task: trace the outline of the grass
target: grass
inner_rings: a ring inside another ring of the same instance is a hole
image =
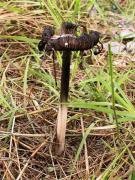
[[[100,30],[104,33],[111,33],[118,30],[118,21],[126,21],[132,26],[134,26],[134,1],[126,1],[126,4],[122,5],[112,1],[117,8],[113,13],[111,7],[110,1],[94,1],[96,0],[82,1],[77,0],[69,1],[61,1],[43,0],[34,1],[22,0],[24,1],[15,0],[13,1],[0,1],[0,8],[0,74],[1,78],[0,85],[0,150],[0,179],[98,179],[134,179],[135,175],[135,153],[134,149],[135,139],[134,126],[135,116],[134,75],[135,73],[133,60],[135,57],[128,54],[123,54],[120,56],[112,56],[110,48],[109,55],[105,52],[97,56],[92,56],[93,60],[93,64],[89,64],[89,51],[83,59],[84,70],[79,70],[79,53],[74,53],[71,68],[72,68],[70,84],[70,99],[68,104],[69,112],[68,116],[65,154],[59,157],[54,155],[55,137],[56,121],[59,103],[60,78],[61,60],[61,54],[57,52],[57,60],[56,65],[58,86],[56,88],[54,77],[52,56],[47,56],[45,61],[40,60],[43,54],[38,53],[37,45],[41,36],[42,28],[46,25],[54,25],[58,34],[60,25],[63,20],[83,23],[90,29]],[[127,60],[127,64],[124,68],[114,66],[113,61],[119,60],[120,63],[122,59]],[[89,15],[90,11],[93,6],[97,9],[94,16]]]

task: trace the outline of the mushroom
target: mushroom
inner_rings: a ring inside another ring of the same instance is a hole
[[[61,80],[60,101],[58,114],[57,119],[57,129],[56,136],[57,142],[56,153],[60,155],[64,150],[65,144],[66,125],[67,117],[67,106],[69,89],[70,71],[70,67],[72,51],[80,51],[82,55],[84,50],[92,49],[96,45],[99,49],[98,53],[96,51],[96,55],[97,54],[100,53],[103,47],[101,47],[96,44],[100,43],[100,45],[102,45],[99,40],[100,38],[100,33],[96,31],[92,31],[89,33],[87,33],[86,28],[85,29],[83,25],[84,32],[82,32],[80,36],[76,36],[77,27],[80,26],[69,22],[63,22],[61,28],[61,32],[60,36],[58,36],[54,35],[54,31],[52,27],[45,27],[43,32],[41,41],[39,43],[39,50],[43,50],[46,52],[50,52],[50,51],[54,52],[54,50],[57,51],[62,51],[62,65]]]

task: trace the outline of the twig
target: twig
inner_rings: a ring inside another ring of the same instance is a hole
[[[6,135],[10,136],[14,136],[27,137],[44,137],[47,135],[45,134],[28,134],[14,133],[10,132],[0,131],[0,136],[8,136]]]
[[[88,152],[86,143],[86,139],[84,143],[85,153],[85,158],[86,172],[86,179],[88,179],[89,175],[89,165],[88,156]],[[81,116],[81,120],[82,134],[84,138],[84,128],[83,119]]]
[[[17,145],[15,136],[13,136],[14,144],[15,144],[15,148],[17,159],[18,167],[20,173],[21,171],[21,170],[19,158]],[[21,179],[22,179],[22,178],[21,177]]]
[[[56,171],[54,162],[51,150],[51,148],[49,148],[50,155],[53,167],[55,176],[56,178],[55,179],[57,180],[58,179]]]
[[[33,115],[38,113],[42,113],[42,112],[52,109],[50,108],[45,108],[43,109],[37,110],[29,112],[26,113],[29,115]],[[25,114],[26,112],[23,114],[19,114],[14,116],[15,118],[19,118],[27,115]],[[55,124],[51,122],[46,119],[43,120],[52,125],[53,125]],[[7,116],[6,118],[1,119],[3,120],[8,120]]]
[[[12,146],[13,137],[11,135],[10,141],[9,154],[9,160],[11,158]],[[15,117],[13,117],[12,127],[11,132],[11,134],[13,134],[15,122]]]
[[[6,179],[5,178],[6,175],[7,180],[8,180],[8,177],[9,179],[10,180],[11,179],[15,180],[15,178],[9,169],[9,164],[8,166],[4,160],[3,163],[6,168],[6,170],[3,176],[2,180]],[[8,174],[7,175],[7,173],[8,173]],[[10,179],[9,177],[10,176]]]
[[[23,168],[16,179],[17,180],[19,180],[22,176],[28,165],[31,160],[36,154],[40,149],[41,148],[45,145],[47,141],[44,141],[44,142],[40,144],[36,150],[32,153],[30,157],[27,161]]]

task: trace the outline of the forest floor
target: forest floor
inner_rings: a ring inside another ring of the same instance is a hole
[[[38,51],[38,43],[41,38],[42,30],[45,25],[54,25],[57,34],[60,30],[60,25],[62,21],[71,21],[85,25],[88,30],[96,30],[103,34],[101,41],[104,45],[109,42],[117,42],[118,48],[121,44],[127,47],[119,36],[123,30],[135,32],[134,13],[135,1],[124,1],[124,4],[114,4],[108,3],[103,7],[104,1],[100,1],[101,3],[92,2],[81,4],[77,6],[78,1],[73,1],[70,5],[69,1],[59,1],[59,4],[51,1],[26,1],[0,1],[0,111],[0,179],[5,180],[37,180],[42,179],[49,180],[58,179],[62,180],[77,179],[93,179],[102,180],[135,179],[135,106],[135,79],[135,53],[130,51],[125,48],[119,52],[114,47],[114,52],[111,58],[113,63],[109,62],[107,47],[98,56],[92,55],[88,50],[83,63],[84,69],[79,69],[79,63],[80,59],[78,53],[74,53],[72,57],[70,87],[68,110],[68,115],[65,151],[60,157],[54,153],[56,128],[56,123],[59,104],[60,78],[61,70],[61,56],[58,52],[56,66],[58,86],[56,88],[53,67],[53,63],[51,55],[43,58],[46,60],[40,60],[44,53]],[[133,41],[131,37],[127,41]]]

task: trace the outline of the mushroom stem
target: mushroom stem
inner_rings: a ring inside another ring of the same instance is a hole
[[[64,150],[65,142],[66,124],[67,118],[67,104],[66,104],[68,100],[69,85],[70,73],[70,67],[71,55],[71,51],[63,51],[62,60],[62,67],[61,82],[61,86],[60,99],[60,103],[58,115],[57,120],[57,141],[58,145],[56,150],[57,154],[61,154]]]

